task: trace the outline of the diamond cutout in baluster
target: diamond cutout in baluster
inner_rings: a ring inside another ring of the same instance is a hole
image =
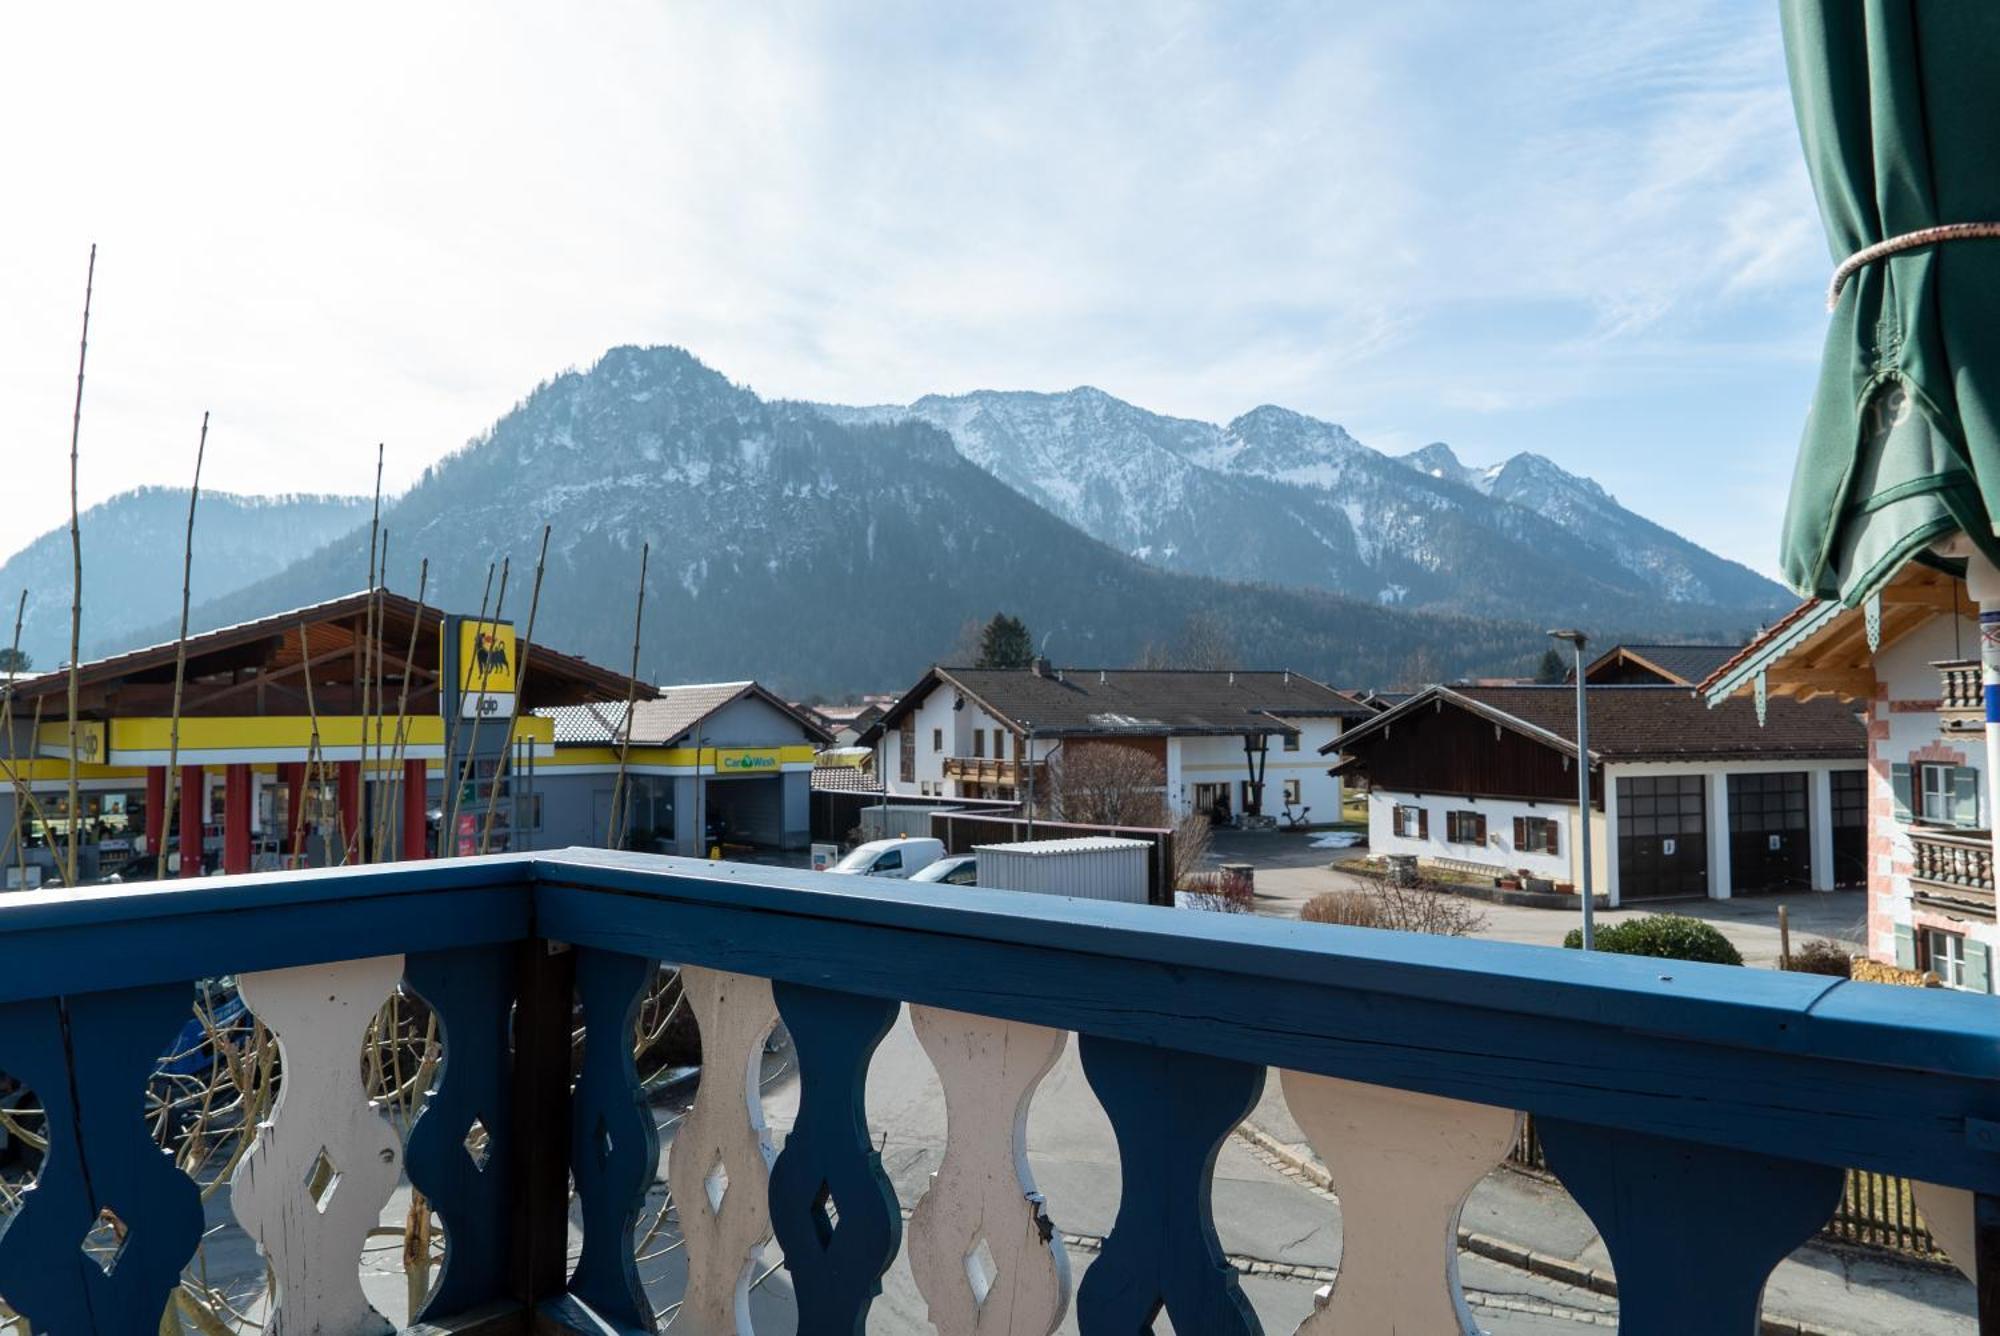
[[[125,1248],[128,1234],[127,1228],[120,1218],[108,1208],[102,1208],[92,1228],[81,1241],[80,1248],[108,1277],[112,1274]]]
[[[338,1188],[341,1176],[340,1172],[323,1146],[309,1167],[303,1181],[308,1195],[318,1212],[325,1214]]]
[[[703,1183],[712,1214],[718,1214],[729,1184],[729,1177],[725,1166],[719,1154],[712,1167],[704,1178]]]
[[[964,1257],[964,1265],[969,1286],[974,1296],[976,1305],[982,1307],[997,1281],[997,1265],[987,1241],[982,1235],[978,1239],[975,1247]]]
[[[490,1133],[481,1120],[475,1117],[470,1125],[462,1143],[465,1150],[477,1170],[483,1172],[491,1158],[492,1150]]]
[[[816,1235],[823,1250],[829,1248],[839,1221],[839,1212],[829,1184],[823,1180],[810,1210]]]

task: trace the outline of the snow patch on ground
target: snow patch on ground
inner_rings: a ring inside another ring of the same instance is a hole
[[[1365,842],[1365,836],[1356,832],[1328,832],[1316,836],[1311,842],[1310,847],[1318,849],[1341,849],[1353,847]]]

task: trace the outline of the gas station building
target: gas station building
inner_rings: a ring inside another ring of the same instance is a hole
[[[74,732],[68,712],[69,668],[17,679],[11,686],[11,721],[0,741],[0,864],[7,887],[58,880],[71,830],[77,830],[77,881],[385,861],[543,846],[541,767],[556,756],[554,710],[655,698],[654,687],[543,646],[519,645],[511,623],[444,612],[378,589],[187,637],[176,734],[174,641],[81,664]],[[170,764],[178,773],[171,831],[166,831]],[[72,735],[78,811],[69,812]]]

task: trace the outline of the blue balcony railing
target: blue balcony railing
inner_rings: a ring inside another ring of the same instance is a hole
[[[1142,1332],[1163,1308],[1183,1334],[1260,1330],[1216,1236],[1208,1203],[1216,1150],[1258,1099],[1270,1068],[1339,1190],[1346,1243],[1328,1305],[1302,1331],[1465,1330],[1451,1243],[1464,1195],[1510,1148],[1520,1110],[1534,1113],[1549,1165],[1596,1223],[1613,1257],[1625,1333],[1755,1332],[1766,1275],[1833,1213],[1849,1167],[1922,1179],[1943,1213],[1964,1215],[1968,1257],[2000,1256],[2000,1012],[1988,999],[1767,972],[653,857],[573,852],[10,896],[0,907],[0,1069],[35,1093],[45,1111],[45,1160],[0,1237],[0,1299],[37,1333],[155,1333],[203,1239],[218,1182],[274,1280],[261,1321],[275,1333],[384,1331],[357,1277],[370,1232],[405,1178],[443,1225],[443,1265],[410,1332],[655,1331],[660,1315],[640,1283],[641,1220],[661,1159],[630,1036],[659,961],[679,962],[707,1073],[665,1166],[686,1266],[674,1330],[750,1331],[746,1294],[767,1238],[781,1246],[803,1332],[858,1332],[907,1233],[910,1267],[941,1332],[1050,1332],[1071,1305],[1083,1333]],[[161,1150],[176,1134],[146,1094],[206,982],[227,978],[277,1045],[279,1093],[229,1162],[190,1176]],[[1030,1099],[1070,1037],[1118,1141],[1121,1190],[1116,1219],[1072,1295],[1060,1199],[1036,1191],[1020,1144]],[[920,1201],[899,1202],[869,1136],[863,1093],[871,1056],[904,1005],[943,1086],[951,1125],[942,1164]],[[408,1134],[371,1102],[358,1055],[386,997],[399,986],[422,1002],[443,1038],[443,1065],[409,1078],[422,1094]],[[800,1087],[797,1119],[775,1159],[757,1107],[757,1065],[779,1020],[795,1048]]]

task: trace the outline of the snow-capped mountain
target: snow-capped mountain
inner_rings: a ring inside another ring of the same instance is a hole
[[[1440,442],[1397,460],[1359,442],[1340,426],[1267,404],[1222,425],[1156,415],[1089,386],[1058,394],[991,392],[925,397],[905,407],[822,408],[837,420],[883,422],[912,418],[944,429],[967,460],[1096,538],[1155,566],[1234,580],[1327,590],[1388,604],[1654,628],[1662,632],[1738,630],[1789,604],[1782,587],[1625,509],[1594,483],[1527,453],[1485,470],[1466,467]]]
[[[1540,629],[1523,623],[1389,609],[1312,590],[1233,585],[1152,566],[1102,544],[968,459],[945,432],[903,410],[822,413],[804,405],[762,401],[677,348],[615,348],[593,367],[544,383],[481,437],[438,465],[383,513],[394,537],[390,585],[414,594],[419,557],[430,559],[429,604],[476,611],[490,561],[512,554],[505,614],[524,621],[532,562],[544,522],[554,529],[535,638],[614,666],[628,662],[641,544],[650,544],[641,671],[661,682],[755,676],[785,690],[834,690],[901,684],[950,650],[965,621],[1003,610],[1022,616],[1065,662],[1126,665],[1200,618],[1223,631],[1245,663],[1280,664],[1336,682],[1402,682],[1421,664],[1425,673],[1525,669],[1541,651]],[[1184,457],[1209,439],[1098,395],[1073,405],[1076,439],[1116,438],[1133,458],[1116,486],[1094,477],[1063,502],[1112,524],[1131,496],[1165,508],[1179,486],[1195,499],[1256,497],[1277,484],[1219,474]],[[202,605],[196,627],[224,624],[347,592],[361,585],[368,551],[365,525],[264,581]],[[998,461],[1025,453],[994,418],[989,457]],[[1039,460],[1050,468],[1062,449],[1053,441]]]
[[[79,517],[84,573],[83,651],[131,647],[133,634],[166,620],[178,624],[188,495],[185,488],[145,487],[122,493],[83,511]],[[370,498],[310,495],[259,497],[204,490],[198,506],[191,583],[197,599],[226,594],[303,555],[368,519]],[[4,604],[5,625],[0,627],[0,649],[11,645],[17,601],[26,590],[20,645],[36,668],[52,668],[68,659],[72,562],[67,523],[46,532],[0,566],[0,603]]]

